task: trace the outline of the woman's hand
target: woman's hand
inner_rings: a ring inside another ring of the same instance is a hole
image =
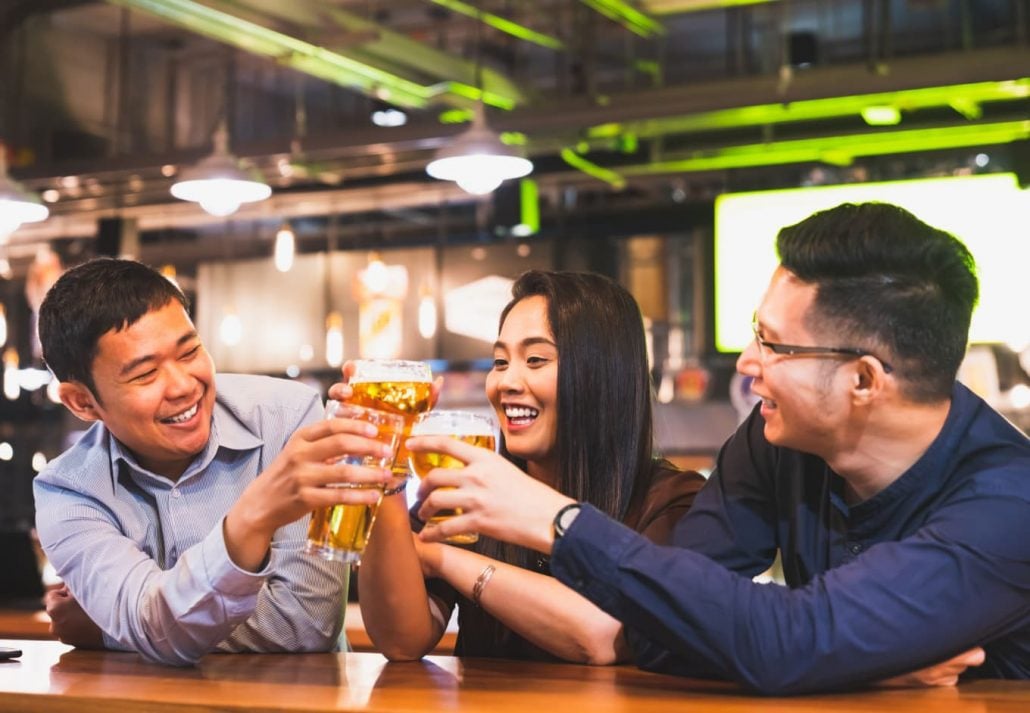
[[[446,545],[438,543],[423,542],[414,532],[412,536],[415,550],[419,558],[423,578],[427,579],[440,578],[442,562]]]
[[[446,436],[424,436],[407,439],[406,445],[411,452],[431,452],[447,454],[466,464],[464,468],[456,469],[439,468],[432,470],[422,482],[419,491],[420,507],[417,515],[426,523],[438,510],[461,509],[462,513],[436,525],[425,527],[419,535],[424,542],[438,542],[450,536],[463,533],[478,533],[549,553],[553,542],[552,521],[560,508],[574,501],[527,475],[498,454],[488,449],[476,447]]]

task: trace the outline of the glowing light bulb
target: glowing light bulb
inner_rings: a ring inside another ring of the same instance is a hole
[[[286,224],[278,230],[275,241],[274,250],[274,263],[277,270],[284,273],[289,271],[292,267],[294,261],[295,251],[295,234],[290,226]]]
[[[437,329],[437,310],[435,301],[431,295],[425,295],[420,299],[418,314],[418,327],[420,335],[425,339],[430,339],[434,337]]]
[[[33,455],[31,463],[31,467],[35,472],[39,472],[44,469],[48,462],[46,456],[42,452],[36,451]]]
[[[9,461],[13,459],[14,451],[12,446],[9,442],[3,441],[5,442],[0,443],[0,460],[5,461]]]
[[[326,323],[326,360],[329,366],[336,368],[343,364],[344,348],[343,321],[342,315],[338,312],[333,311],[327,316]]]
[[[498,176],[486,173],[478,173],[460,177],[455,181],[457,185],[467,192],[474,195],[484,195],[496,190],[501,184],[504,179]]]
[[[234,310],[229,310],[225,315],[220,325],[219,333],[221,341],[228,346],[236,346],[241,342],[243,334],[243,327],[241,321]]]
[[[209,214],[220,217],[224,217],[232,214],[236,212],[240,206],[240,202],[231,197],[216,195],[211,195],[200,200],[199,205]]]
[[[377,294],[381,294],[387,290],[389,279],[389,273],[387,267],[376,254],[370,261],[363,275],[363,281],[370,293]]]

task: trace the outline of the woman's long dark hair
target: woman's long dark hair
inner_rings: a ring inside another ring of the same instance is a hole
[[[578,501],[586,501],[617,520],[625,518],[637,481],[650,473],[653,445],[653,424],[650,375],[648,367],[644,327],[638,304],[629,292],[614,281],[597,273],[526,271],[513,285],[513,298],[501,314],[500,327],[516,304],[526,298],[539,295],[546,299],[549,325],[556,341],[558,359],[556,459],[556,489]]]
[[[637,302],[623,286],[600,274],[532,270],[521,275],[512,288],[513,298],[501,313],[500,327],[512,309],[523,299],[539,295],[547,300],[548,321],[558,349],[556,458],[555,489],[577,500],[588,502],[620,522],[625,517],[632,501],[640,499],[649,487],[653,454],[652,394],[643,322]],[[530,568],[539,557],[527,550],[483,537],[475,549],[491,558]],[[525,470],[526,463],[508,453],[502,441],[501,453]]]

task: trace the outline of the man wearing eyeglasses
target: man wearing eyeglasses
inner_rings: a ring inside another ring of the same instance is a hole
[[[459,477],[436,471],[422,485],[424,519],[441,507],[461,507],[466,514],[421,535],[425,539],[443,538],[455,531],[476,531],[549,553],[554,576],[623,622],[636,660],[642,667],[687,675],[731,678],[764,693],[799,693],[889,681],[896,684],[953,684],[959,675],[1030,679],[1030,440],[956,380],[978,291],[972,257],[959,241],[892,205],[840,205],[780,231],[777,243],[781,262],[754,317],[755,340],[741,354],[737,367],[762,401],[723,447],[711,477],[674,533],[674,547],[656,547],[584,503],[577,503],[534,481],[492,473],[486,458],[454,445],[453,452],[470,464]],[[755,584],[751,578],[768,568],[779,552],[787,587]]]

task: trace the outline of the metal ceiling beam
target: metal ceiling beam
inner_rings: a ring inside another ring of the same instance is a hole
[[[430,85],[440,92],[452,90],[464,98],[477,91],[477,84],[481,81],[483,92],[492,99],[486,103],[502,108],[510,109],[529,101],[526,91],[503,74],[488,67],[481,67],[478,76],[475,62],[434,48],[353,13],[340,9],[322,0],[293,0],[287,3],[280,0],[205,0],[205,4],[221,8],[230,14],[238,14],[244,9],[256,12],[258,24],[263,24],[271,18],[277,18],[297,28],[302,38],[363,63],[409,78],[432,78]],[[334,35],[334,28],[344,32],[342,43]],[[359,44],[348,40],[354,37],[364,37]],[[455,101],[456,105],[467,106],[468,102]]]
[[[597,12],[621,25],[631,32],[645,38],[667,34],[663,25],[635,7],[630,3],[623,0],[580,0],[586,5]]]
[[[111,4],[144,12],[180,27],[249,52],[271,58],[284,65],[322,79],[374,97],[383,98],[386,93],[393,104],[410,108],[427,108],[432,102],[467,107],[479,94],[479,89],[458,81],[443,81],[426,85],[322,46],[298,38],[228,12],[191,0],[106,0]],[[501,108],[510,109],[526,100],[512,83],[499,80],[500,75],[492,74],[489,83],[484,79],[483,101]],[[375,26],[380,38],[387,35],[396,44],[396,34]],[[404,54],[402,49],[394,49],[392,55]],[[336,19],[343,17],[342,11],[334,11]],[[209,3],[229,7],[231,3]]]
[[[554,50],[565,50],[567,45],[559,39],[543,33],[537,32],[525,26],[492,13],[486,12],[474,6],[459,0],[429,0],[434,3],[455,12],[475,19],[491,27],[516,38],[525,41]]]

